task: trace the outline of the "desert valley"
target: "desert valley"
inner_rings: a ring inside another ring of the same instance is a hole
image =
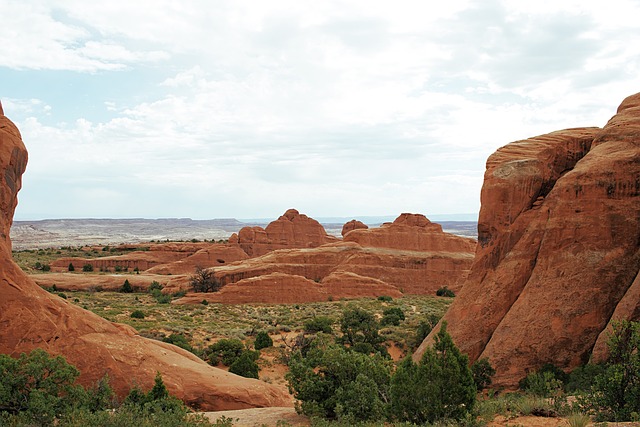
[[[121,403],[135,386],[150,391],[160,375],[168,393],[219,425],[320,425],[328,419],[343,425],[358,422],[417,423],[447,420],[470,425],[574,425],[570,414],[580,413],[585,421],[639,421],[640,367],[638,351],[640,306],[640,93],[626,98],[606,126],[562,130],[505,145],[487,159],[477,230],[475,223],[436,223],[420,213],[400,213],[391,221],[367,224],[357,219],[325,225],[293,208],[267,224],[222,220],[136,220],[12,222],[28,154],[18,129],[0,109],[0,252],[0,353],[16,358],[37,349],[62,356],[79,370],[78,384],[89,388],[106,376]],[[609,406],[589,394],[591,384],[580,390],[592,401],[567,388],[571,374],[600,366],[595,386],[623,359],[628,361],[621,407]],[[428,377],[411,377],[430,361],[448,374],[447,386],[457,394],[443,404],[444,412],[419,418],[422,409],[408,404],[401,388],[426,397],[419,384],[431,384]],[[249,366],[256,361],[260,372],[249,378],[217,356],[220,344],[241,341],[238,358],[246,352]],[[609,338],[627,324],[627,359],[614,352]],[[338,364],[353,363],[355,374],[332,390],[328,378],[348,374],[332,372]],[[513,392],[519,388],[538,397],[527,412]],[[451,372],[446,370],[452,354],[463,364]],[[386,380],[378,380],[373,372],[384,372]],[[495,370],[484,383],[477,379]],[[258,336],[269,342],[262,348]]]

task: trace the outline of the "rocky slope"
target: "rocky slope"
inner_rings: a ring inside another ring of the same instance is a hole
[[[513,386],[525,375],[548,362],[567,370],[586,362],[592,357],[601,358],[606,354],[604,343],[607,327],[613,319],[640,319],[640,313],[640,164],[640,93],[624,100],[617,113],[603,129],[591,128],[568,129],[509,144],[488,158],[481,198],[482,205],[478,225],[479,241],[473,266],[462,290],[444,317],[454,341],[474,360],[486,356],[497,370],[495,381],[498,385]],[[433,333],[413,356],[418,359],[433,338]]]
[[[150,388],[157,371],[161,372],[169,390],[192,406],[204,410],[233,409],[266,406],[287,406],[292,402],[285,390],[265,383],[236,376],[210,366],[193,355],[172,345],[139,337],[131,327],[109,322],[43,290],[24,274],[12,260],[9,234],[22,177],[27,161],[27,152],[15,125],[1,113],[0,116],[0,353],[15,355],[40,347],[53,354],[61,354],[81,371],[80,381],[87,386],[108,374],[115,391],[123,397],[133,385]]]

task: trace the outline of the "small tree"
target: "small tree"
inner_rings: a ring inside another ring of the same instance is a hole
[[[378,334],[379,325],[373,314],[356,307],[344,311],[341,321],[342,341],[357,351],[365,353],[369,353],[375,350],[382,351],[381,345],[383,338]]]
[[[70,262],[68,267],[68,271],[71,272],[75,271],[75,268],[72,262]]]
[[[418,424],[433,423],[438,420],[459,420],[465,417],[473,408],[476,398],[476,389],[471,371],[468,365],[468,357],[460,352],[446,331],[446,321],[442,326],[435,338],[435,343],[433,347],[427,348],[419,364],[414,363],[409,356],[399,365],[392,380],[390,389],[391,401],[391,412],[395,418],[401,421],[407,421]]]
[[[254,344],[255,350],[259,350],[273,346],[273,341],[268,334],[264,331],[261,331],[257,333],[256,338]]]
[[[245,348],[244,344],[239,339],[222,339],[208,347],[209,353],[208,357],[209,363],[215,366],[221,361],[224,365],[229,366],[241,355]]]
[[[397,307],[392,307],[383,311],[383,316],[380,322],[381,326],[386,326],[390,325],[397,326],[399,325],[401,321],[405,320],[405,315],[401,308]]]
[[[471,366],[471,369],[473,377],[474,382],[476,386],[477,390],[482,390],[489,386],[492,382],[492,378],[496,371],[490,363],[488,358],[477,359]]]
[[[119,291],[122,293],[133,293],[133,288],[127,278],[125,280]]]
[[[84,273],[85,272],[92,272],[94,270],[92,264],[87,263],[85,264],[84,264],[82,269]]]
[[[198,265],[194,274],[190,278],[190,283],[195,293],[196,292],[216,292],[222,287],[220,282],[214,275],[212,271],[203,268]]]
[[[229,367],[229,372],[248,378],[253,378],[258,379],[259,366],[256,362],[259,356],[259,352],[244,350],[240,355]]]
[[[304,331],[308,333],[316,333],[321,332],[329,334],[333,333],[332,332],[332,327],[333,321],[330,317],[324,316],[318,316],[304,322]]]

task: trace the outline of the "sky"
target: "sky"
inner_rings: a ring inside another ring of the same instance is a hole
[[[0,0],[0,97],[6,115],[18,125],[30,156],[14,219],[77,218],[276,218],[291,207],[312,217],[354,217],[409,212],[435,216],[478,213],[486,158],[508,142],[576,126],[604,126],[625,97],[640,91],[640,0],[522,1],[475,0],[420,1],[140,0],[91,2],[83,0]]]

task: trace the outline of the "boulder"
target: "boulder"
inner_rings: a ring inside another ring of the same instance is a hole
[[[358,229],[368,229],[367,225],[358,220],[354,219],[344,224],[342,229],[341,234],[343,237],[349,232]]]
[[[21,186],[21,178],[27,164],[27,153],[16,126],[3,115],[0,117],[0,353],[16,356],[39,347],[54,355],[62,355],[82,372],[78,380],[87,387],[107,374],[116,393],[122,399],[135,384],[145,389],[151,389],[156,372],[160,372],[169,391],[192,407],[204,410],[220,410],[270,406],[288,406],[293,402],[285,389],[261,381],[240,377],[210,366],[192,354],[173,345],[140,337],[133,328],[109,322],[58,297],[43,290],[13,262],[9,234],[14,211],[17,204],[17,193]]]
[[[639,320],[640,310],[638,274],[640,268],[640,108],[640,93],[626,99],[605,127],[568,129],[513,143],[501,148],[488,159],[481,196],[481,208],[478,227],[479,241],[474,262],[464,286],[443,318],[456,344],[474,360],[487,357],[497,371],[494,383],[499,386],[514,387],[522,377],[548,363],[569,370],[594,358],[605,358],[605,336],[611,319]],[[432,342],[437,326],[413,356],[417,360]]]

